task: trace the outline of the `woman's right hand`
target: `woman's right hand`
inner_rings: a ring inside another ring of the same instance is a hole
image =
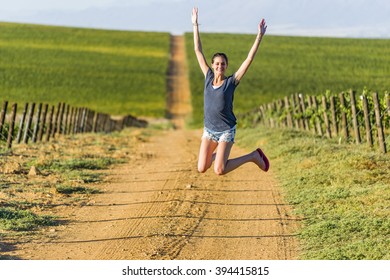
[[[192,23],[193,25],[197,25],[198,23],[198,8],[194,7],[192,11]]]
[[[258,34],[262,37],[264,35],[265,35],[267,28],[267,27],[266,23],[264,19],[262,19],[258,26]]]

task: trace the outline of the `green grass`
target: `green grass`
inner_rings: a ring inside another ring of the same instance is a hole
[[[162,117],[165,113],[166,77],[169,55],[169,33],[135,32],[101,30],[4,23],[0,23],[0,51],[1,55],[0,66],[0,93],[2,98],[11,102],[42,102],[55,105],[59,102],[65,102],[74,106],[83,106],[106,113],[123,115],[130,114],[138,116],[151,116]]]
[[[41,226],[50,226],[57,225],[57,222],[51,216],[43,215],[38,215],[28,210],[20,210],[14,209],[7,207],[0,207],[0,229],[18,231],[28,231],[33,230]]]
[[[362,145],[339,144],[334,140],[323,139],[306,133],[289,130],[272,129],[259,126],[255,129],[239,129],[237,138],[238,144],[250,149],[261,146],[270,157],[271,168],[276,175],[282,187],[285,197],[295,210],[295,214],[303,218],[302,227],[298,233],[301,241],[301,259],[390,259],[390,175],[389,171],[390,161],[388,154],[381,154]]]
[[[101,191],[93,188],[91,188],[80,186],[74,186],[62,185],[58,185],[57,187],[56,185],[56,190],[58,193],[65,194],[96,194],[101,193]]]
[[[258,53],[248,72],[237,89],[234,102],[236,113],[244,113],[251,110],[257,106],[288,95],[299,92],[312,95],[323,94],[328,90],[336,94],[351,88],[358,91],[363,91],[364,87],[382,93],[390,88],[390,54],[387,50],[390,40],[370,39],[350,39],[295,37],[273,36],[267,35],[263,39]],[[208,63],[215,52],[225,52],[229,58],[229,67],[226,74],[233,74],[245,59],[255,39],[255,35],[223,34],[217,34],[201,33],[203,48]],[[198,109],[193,111],[193,126],[201,126],[203,119],[203,76],[194,55],[192,33],[186,33],[186,42],[193,107]]]
[[[45,170],[61,172],[67,172],[77,170],[99,170],[106,169],[112,164],[121,162],[120,160],[112,159],[113,158],[101,157],[103,158],[89,159],[85,159],[75,158],[67,160],[51,160],[41,163],[37,164],[37,167],[41,170]],[[30,165],[34,165],[34,162],[31,162]]]

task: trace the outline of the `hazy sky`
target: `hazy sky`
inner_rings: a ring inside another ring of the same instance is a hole
[[[104,0],[0,0],[0,21],[32,23],[84,27],[127,30],[161,31],[179,34],[185,32],[192,31],[191,22],[191,10],[193,6],[198,6],[202,32],[256,33],[259,20],[264,17],[268,22],[268,34],[281,35],[324,36],[341,37],[390,38],[390,1],[384,0],[257,0]]]

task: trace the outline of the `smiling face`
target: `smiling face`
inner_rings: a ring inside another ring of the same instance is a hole
[[[224,75],[225,72],[228,66],[227,58],[226,55],[222,54],[217,54],[213,56],[212,63],[212,67],[214,71],[214,73],[220,75]]]

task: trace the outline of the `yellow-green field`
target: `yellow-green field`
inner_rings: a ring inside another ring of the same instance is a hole
[[[7,100],[11,102],[42,102],[53,104],[64,102],[76,106],[85,106],[101,112],[124,115],[129,114],[140,116],[161,116],[165,114],[166,74],[169,58],[169,34],[165,33],[114,31],[18,24],[0,23],[0,92],[1,100]]]

